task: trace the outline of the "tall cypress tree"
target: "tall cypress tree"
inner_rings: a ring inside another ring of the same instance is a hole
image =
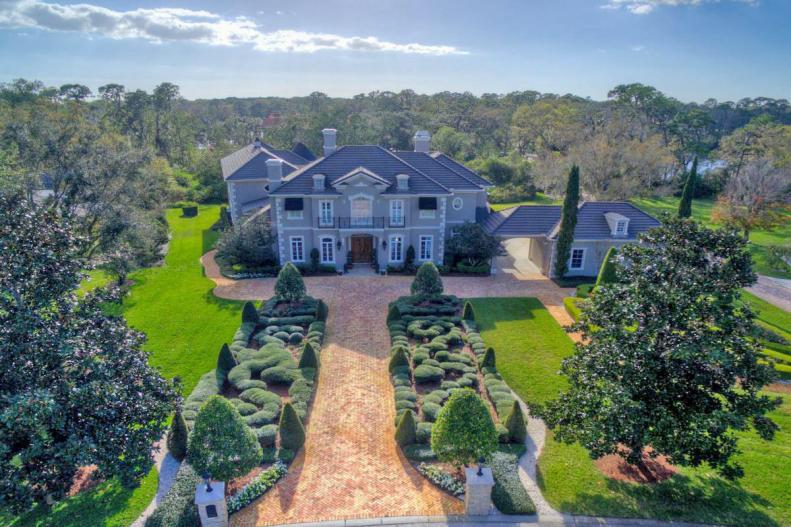
[[[570,171],[563,205],[560,229],[556,245],[555,273],[557,277],[562,278],[568,270],[567,267],[568,261],[571,255],[571,247],[573,243],[573,236],[577,221],[577,215],[579,199],[579,169],[577,165],[573,165]]]
[[[678,214],[680,218],[687,218],[691,217],[692,211],[692,203],[697,177],[697,168],[698,160],[696,155],[693,161],[691,169],[685,182],[679,207]]]

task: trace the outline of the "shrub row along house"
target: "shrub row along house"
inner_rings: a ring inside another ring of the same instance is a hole
[[[375,145],[337,146],[337,130],[324,129],[324,156],[317,159],[300,143],[292,150],[279,150],[258,140],[221,160],[222,172],[227,185],[232,220],[237,224],[247,215],[268,214],[277,237],[277,254],[280,265],[290,261],[298,265],[311,262],[311,251],[318,255],[318,264],[341,270],[346,263],[371,264],[378,270],[396,270],[404,266],[414,251],[415,265],[429,261],[439,265],[445,264],[446,240],[465,222],[479,223],[496,236],[532,238],[530,258],[546,274],[550,274],[553,244],[560,215],[560,207],[522,207],[494,213],[488,207],[487,191],[493,184],[443,153],[430,151],[431,135],[419,130],[414,137],[414,151],[390,151]],[[580,210],[577,232],[585,243],[571,251],[568,274],[595,275],[607,247],[634,240],[639,233],[658,224],[656,220],[627,203],[585,203]]]

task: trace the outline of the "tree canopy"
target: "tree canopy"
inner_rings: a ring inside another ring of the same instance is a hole
[[[487,407],[480,397],[472,390],[468,388],[463,388],[454,392],[442,408],[432,429],[431,446],[440,460],[446,461],[457,466],[468,465],[488,456],[494,451],[497,445],[497,433],[490,413]]]

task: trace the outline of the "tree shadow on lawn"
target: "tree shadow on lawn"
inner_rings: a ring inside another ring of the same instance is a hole
[[[205,254],[210,251],[216,248],[216,245],[219,239],[221,232],[217,227],[219,221],[207,229],[202,230],[202,246],[201,255]]]
[[[214,293],[214,286],[213,286],[203,294],[203,298],[206,303],[214,306],[223,311],[235,311],[240,313],[243,305],[246,301],[225,299],[217,297]],[[238,322],[241,324],[241,317]]]
[[[680,473],[665,482],[654,484],[637,484],[606,479],[607,490],[614,495],[604,495],[600,493],[581,491],[572,499],[559,503],[559,510],[576,514],[632,518],[645,518],[738,526],[749,525],[753,527],[775,527],[780,524],[757,507],[772,507],[771,503],[760,495],[747,491],[738,484],[718,477],[691,477]],[[540,466],[537,472],[537,479],[541,488],[546,488]]]

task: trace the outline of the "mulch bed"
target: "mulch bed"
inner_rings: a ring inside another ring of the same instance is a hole
[[[72,484],[67,494],[70,498],[82,492],[89,490],[97,485],[101,481],[95,477],[98,466],[94,465],[87,465],[79,468],[73,477]]]
[[[635,465],[631,465],[622,457],[616,454],[607,455],[596,460],[595,464],[605,477],[619,481],[632,483],[649,484],[658,483],[667,480],[676,474],[678,469],[669,463],[666,457],[660,455],[652,459],[646,450],[643,455],[644,470],[642,470]]]

